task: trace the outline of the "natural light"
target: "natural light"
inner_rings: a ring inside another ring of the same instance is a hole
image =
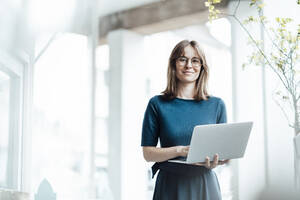
[[[87,62],[87,37],[74,34],[62,34],[51,44],[46,52],[35,65],[34,109],[34,119],[32,149],[33,154],[32,159],[33,164],[32,169],[32,193],[36,193],[38,186],[44,178],[48,180],[57,194],[57,199],[66,200],[79,200],[86,199],[88,194],[88,176],[89,172],[88,151],[88,142],[89,138],[88,131],[88,85]]]

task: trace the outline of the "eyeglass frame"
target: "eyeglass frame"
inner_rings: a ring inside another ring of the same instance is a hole
[[[187,65],[189,61],[189,60],[191,61],[191,65],[194,67],[201,67],[203,64],[203,62],[201,58],[194,57],[190,59],[189,58],[188,58],[184,56],[179,56],[181,57],[176,58],[176,63],[177,61],[179,65],[182,66],[182,67]],[[199,64],[195,65],[194,63],[193,65],[193,59],[199,60]],[[182,61],[178,60],[181,58],[185,58],[186,60],[187,61]],[[184,62],[184,64],[182,63],[179,62]]]

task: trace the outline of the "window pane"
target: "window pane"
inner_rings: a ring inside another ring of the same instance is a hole
[[[87,61],[87,37],[73,34],[63,34],[58,37],[50,46],[45,53],[39,60],[35,67],[34,94],[34,121],[32,141],[32,185],[33,189],[32,193],[36,193],[39,184],[45,177],[49,181],[57,195],[57,200],[78,200],[87,199],[89,179],[89,144],[90,134],[88,124],[90,104],[89,93],[89,81]]]
[[[0,71],[0,187],[7,187],[7,174],[8,156],[8,152],[9,132],[9,106],[10,108],[9,101],[10,83],[10,79],[7,75]]]

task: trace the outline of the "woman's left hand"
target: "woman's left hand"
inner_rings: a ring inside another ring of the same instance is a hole
[[[218,165],[222,165],[227,163],[230,161],[228,160],[224,160],[220,161],[219,159],[219,155],[217,154],[215,154],[214,157],[213,162],[212,160],[211,162],[209,157],[206,157],[205,162],[197,163],[195,163],[195,165],[204,166],[209,169],[212,169],[218,166]]]

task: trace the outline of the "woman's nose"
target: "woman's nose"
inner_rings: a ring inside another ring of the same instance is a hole
[[[186,65],[186,68],[192,68],[192,64],[190,60],[189,59]]]

